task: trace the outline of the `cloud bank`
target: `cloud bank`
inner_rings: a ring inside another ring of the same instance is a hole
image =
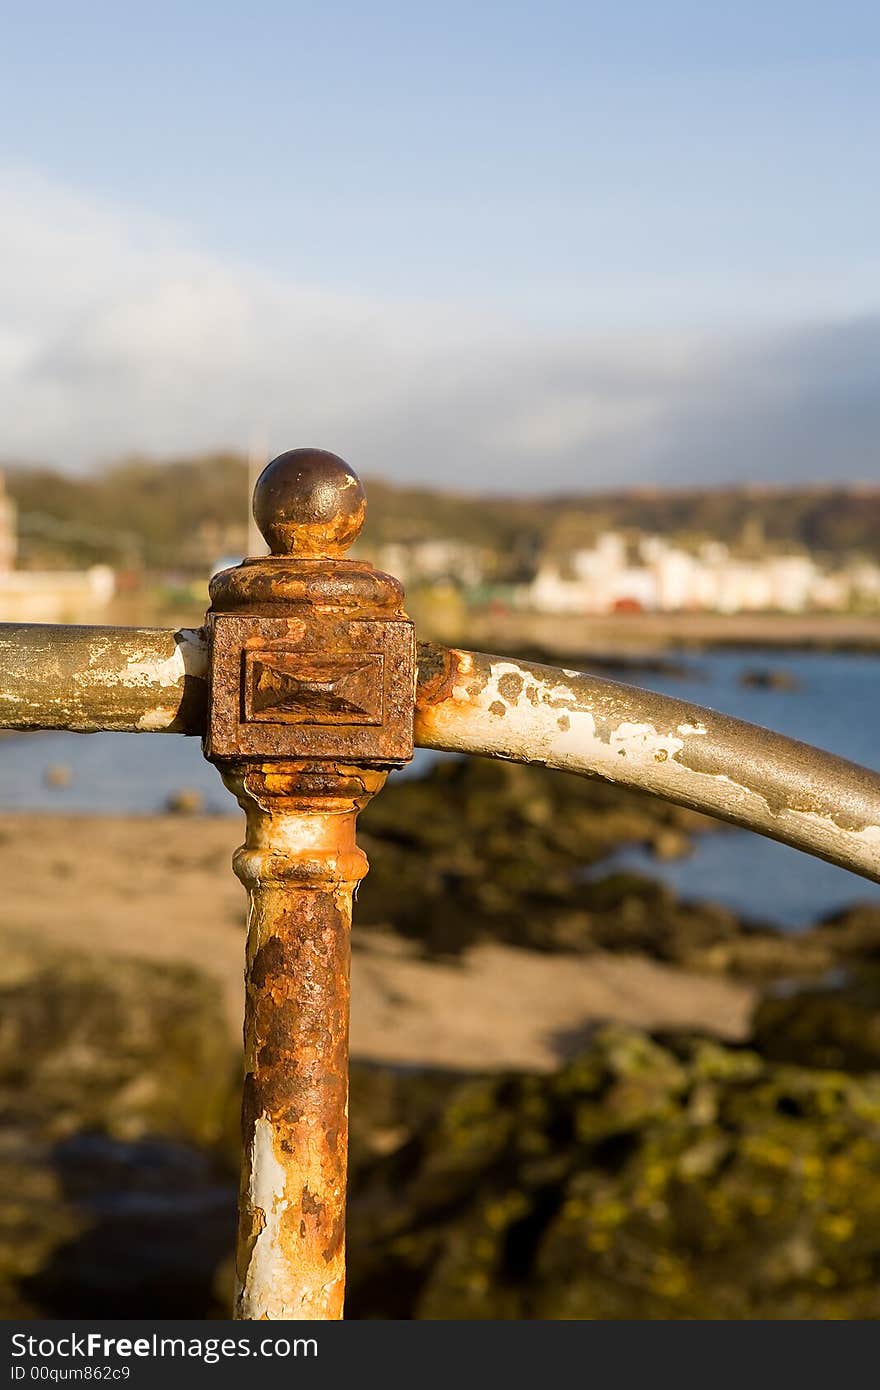
[[[14,171],[0,176],[0,459],[44,462],[77,470],[133,450],[166,455],[265,439],[272,453],[305,442],[335,449],[366,473],[477,490],[549,491],[633,484],[868,479],[880,473],[880,314],[867,312],[859,319],[729,335],[690,329],[665,333],[551,332],[468,305],[386,300],[286,281],[192,248],[174,228],[66,191],[31,174]]]

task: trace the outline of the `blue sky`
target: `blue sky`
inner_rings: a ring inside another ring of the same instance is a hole
[[[0,59],[0,192],[11,229],[0,240],[0,419],[0,458],[45,458],[79,468],[132,447],[167,452],[265,436],[271,446],[320,441],[393,476],[435,476],[477,487],[533,487],[535,467],[547,485],[594,485],[611,468],[622,481],[687,481],[694,477],[869,477],[876,458],[880,200],[876,170],[880,105],[880,11],[867,4],[443,4],[320,4],[7,5]]]

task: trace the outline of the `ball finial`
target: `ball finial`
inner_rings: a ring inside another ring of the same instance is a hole
[[[350,547],[360,532],[365,517],[366,501],[363,488],[356,474],[341,458],[328,451],[304,448],[284,452],[269,463],[258,478],[253,495],[253,515],[273,555],[303,558],[339,557]]]

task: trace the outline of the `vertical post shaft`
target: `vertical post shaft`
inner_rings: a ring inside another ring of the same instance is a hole
[[[367,870],[366,856],[354,844],[357,812],[385,781],[382,771],[283,765],[226,773],[224,779],[247,813],[247,836],[233,863],[249,895],[244,1038],[245,1068],[242,1114],[243,1151],[236,1258],[236,1317],[250,1319],[333,1319],[342,1317],[345,1273],[345,1214],[347,1165],[350,926],[353,888]]]

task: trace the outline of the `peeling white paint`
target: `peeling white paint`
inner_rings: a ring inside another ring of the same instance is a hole
[[[207,679],[209,674],[210,656],[209,646],[203,631],[198,629],[179,629],[175,635],[183,660],[185,673],[192,678]]]
[[[863,848],[863,861],[867,867],[871,868],[874,876],[880,878],[880,825],[869,825],[857,830],[842,829],[833,819],[815,812],[787,809],[780,814],[780,821],[798,828],[801,834],[806,833],[813,844],[824,853],[836,859],[835,851],[840,845],[842,836],[851,845],[857,844]]]
[[[550,681],[536,676],[516,663],[501,660],[491,663],[489,679],[477,695],[464,684],[453,687],[453,702],[468,704],[467,741],[470,746],[478,729],[485,752],[511,757],[527,745],[530,761],[555,762],[573,757],[592,771],[614,768],[614,777],[619,777],[618,761],[622,755],[640,766],[654,765],[659,753],[669,759],[684,746],[683,738],[670,731],[664,732],[648,722],[623,721],[606,738],[599,734],[594,714],[582,704],[578,693],[562,680]],[[501,690],[503,678],[514,676],[522,682],[515,700]],[[449,721],[452,739],[462,715],[452,710]],[[442,705],[433,712],[438,722],[443,720]],[[497,705],[505,706],[505,715],[499,718]],[[564,673],[571,678],[579,673]]]
[[[158,686],[162,688],[174,687],[182,682],[185,676],[185,670],[182,652],[179,647],[175,647],[174,653],[164,660],[157,661],[147,653],[139,653],[127,661],[121,679],[128,685],[141,685]]]
[[[658,751],[670,756],[684,747],[684,741],[669,734],[663,735],[651,724],[624,721],[610,735],[609,746],[639,758],[648,758],[655,759]]]
[[[137,732],[164,732],[175,718],[177,711],[176,707],[160,706],[145,713],[139,717],[135,726]]]
[[[285,1169],[275,1155],[273,1126],[264,1112],[256,1121],[250,1157],[250,1173],[248,1199],[251,1208],[262,1213],[264,1223],[254,1245],[244,1283],[241,1299],[247,1304],[249,1318],[283,1319],[291,1314],[284,1300],[285,1281],[280,1277],[285,1261],[280,1234],[281,1219],[289,1204],[285,1197]]]

